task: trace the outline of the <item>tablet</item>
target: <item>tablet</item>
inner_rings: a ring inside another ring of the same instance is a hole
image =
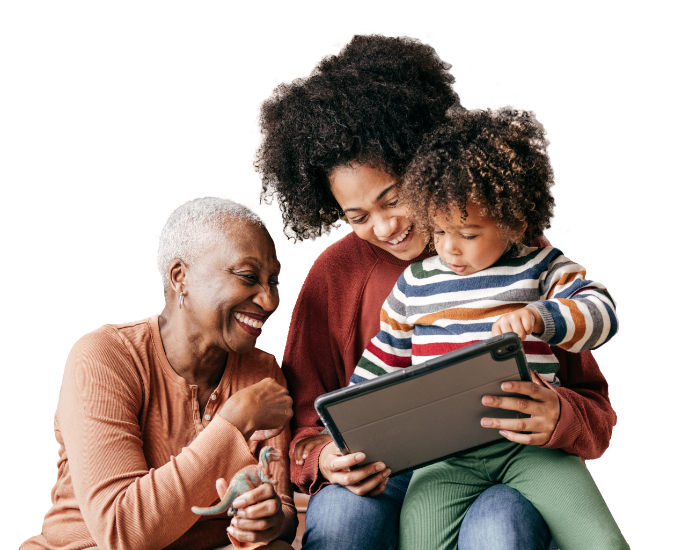
[[[501,391],[501,382],[512,380],[532,381],[520,338],[514,333],[506,333],[438,357],[422,364],[398,370],[367,381],[322,395],[315,400],[315,407],[320,417],[342,454],[362,452],[367,456],[363,464],[382,461],[390,468],[393,476],[445,459],[459,452],[470,450],[504,440],[496,429],[484,428],[480,425],[480,418],[524,418],[530,416],[514,411],[489,408],[481,404],[481,398],[486,395],[529,397]]]

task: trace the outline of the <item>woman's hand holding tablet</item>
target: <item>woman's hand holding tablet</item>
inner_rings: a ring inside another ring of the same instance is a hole
[[[367,458],[364,453],[359,452],[342,456],[335,443],[331,442],[320,452],[319,465],[321,473],[328,482],[344,486],[356,495],[363,496],[376,496],[385,490],[391,471],[383,462],[375,462],[362,467],[355,467]]]

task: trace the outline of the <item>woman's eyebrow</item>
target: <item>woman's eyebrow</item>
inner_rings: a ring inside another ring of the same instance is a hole
[[[395,183],[386,188],[382,191],[380,193],[376,198],[374,202],[375,203],[382,199],[390,190],[398,185],[399,184]],[[361,207],[353,207],[351,208],[347,208],[342,211],[345,213],[351,211],[356,211],[363,210],[363,208]]]

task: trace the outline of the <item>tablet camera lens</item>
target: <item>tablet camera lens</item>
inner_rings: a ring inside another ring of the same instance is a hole
[[[507,350],[510,352],[514,351],[516,349],[516,345],[514,344],[512,344],[508,346]]]

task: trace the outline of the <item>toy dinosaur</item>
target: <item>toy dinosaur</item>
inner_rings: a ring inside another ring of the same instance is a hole
[[[238,510],[231,506],[235,499],[245,493],[265,483],[276,484],[271,478],[269,467],[270,462],[279,460],[281,455],[280,451],[272,447],[266,446],[261,450],[258,465],[250,465],[246,466],[237,472],[233,477],[224,496],[219,504],[205,508],[193,506],[192,509],[193,513],[201,515],[216,515],[228,510],[228,516],[235,516]]]

